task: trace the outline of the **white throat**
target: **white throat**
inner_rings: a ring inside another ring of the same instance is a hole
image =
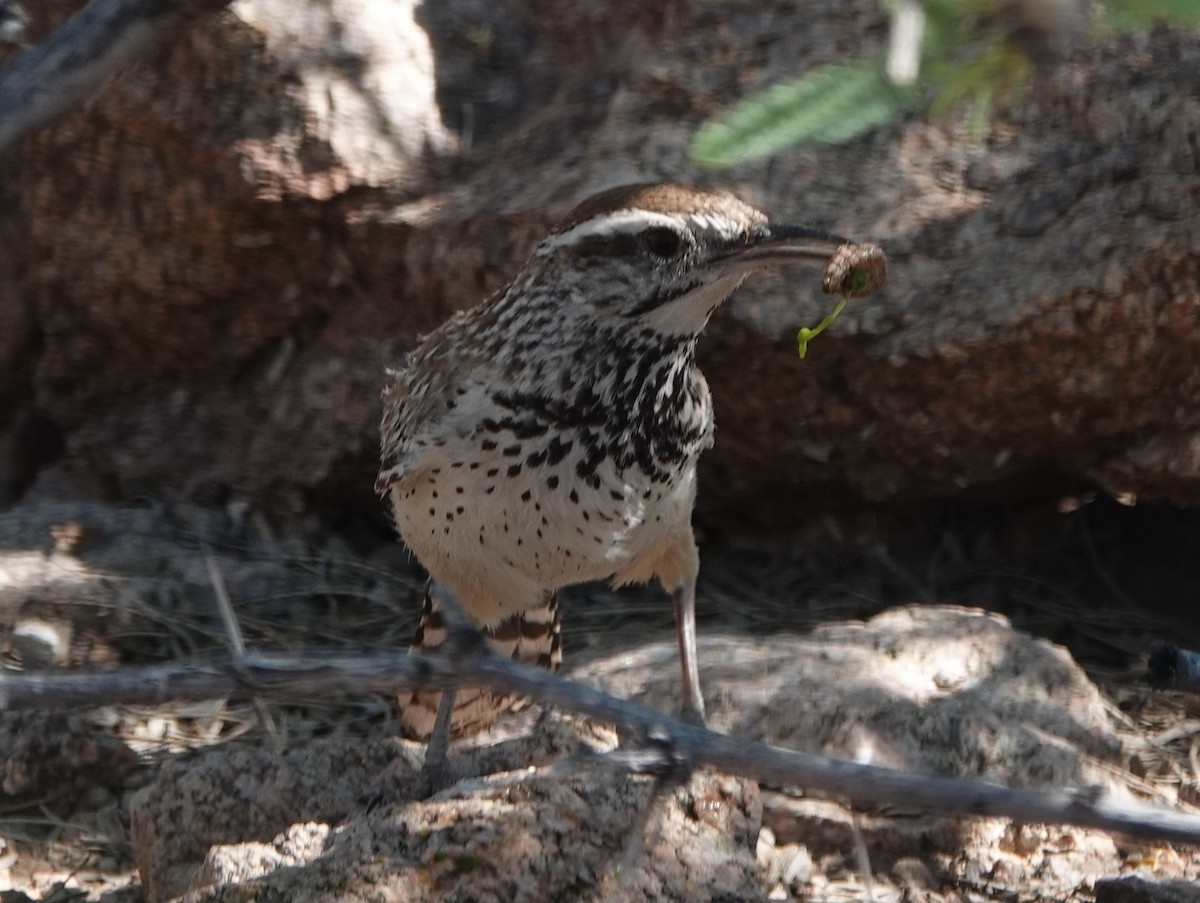
[[[678,336],[697,335],[703,330],[714,311],[735,291],[745,278],[746,272],[725,275],[713,282],[701,286],[677,299],[661,305],[643,316],[643,321],[653,329],[664,334]]]

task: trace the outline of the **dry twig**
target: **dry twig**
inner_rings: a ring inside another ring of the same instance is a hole
[[[31,133],[94,95],[117,70],[145,55],[200,14],[224,8],[230,0],[94,0],[45,40],[20,55],[0,72],[0,156]]]
[[[451,628],[447,642],[433,655],[383,654],[365,657],[249,655],[238,661],[139,668],[102,673],[0,674],[0,710],[139,703],[148,704],[257,693],[279,696],[384,693],[417,688],[447,689],[453,686],[483,686],[500,693],[531,696],[540,703],[617,725],[623,733],[663,759],[651,768],[708,767],[777,785],[797,785],[809,792],[864,808],[900,806],[957,815],[1007,817],[1019,822],[1071,824],[1139,837],[1200,843],[1200,815],[1102,798],[1092,787],[1079,790],[1014,790],[980,781],[903,773],[871,765],[834,760],[716,733],[495,654],[477,631],[461,625]]]

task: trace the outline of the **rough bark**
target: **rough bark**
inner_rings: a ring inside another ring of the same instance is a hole
[[[338,500],[340,510],[371,514],[378,389],[384,364],[398,362],[417,334],[501,284],[552,217],[591,189],[634,178],[721,182],[784,219],[798,219],[877,241],[890,253],[892,281],[882,296],[855,307],[798,362],[792,333],[825,312],[815,273],[755,281],[714,321],[701,353],[718,405],[718,444],[707,460],[702,501],[791,518],[815,495],[880,499],[940,494],[1052,472],[1098,481],[1109,489],[1190,504],[1200,501],[1197,233],[1200,38],[1168,29],[1088,48],[1042,75],[1021,106],[1002,112],[984,144],[967,141],[954,123],[904,122],[842,148],[802,148],[724,173],[699,172],[686,160],[685,144],[700,121],[750,91],[817,63],[869,50],[883,40],[886,22],[875,4],[672,5],[642,21],[603,16],[600,28],[573,2],[401,6],[385,21],[367,0],[301,8],[290,26],[268,0],[249,0],[190,31],[163,59],[122,75],[99,101],[26,144],[11,221],[32,264],[19,293],[40,343],[32,359],[0,366],[30,414],[60,431],[74,472],[117,494]],[[35,470],[39,452],[21,445],[13,458]],[[391,35],[410,52],[388,55]],[[301,33],[333,38],[296,44]]]

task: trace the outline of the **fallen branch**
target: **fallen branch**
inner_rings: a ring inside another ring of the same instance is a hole
[[[1002,816],[1021,822],[1072,824],[1138,837],[1200,843],[1200,815],[1107,799],[1095,790],[1014,790],[976,780],[925,776],[816,756],[716,733],[493,653],[476,630],[452,625],[446,642],[435,655],[385,654],[362,657],[302,657],[248,654],[240,659],[206,664],[161,666],[96,673],[0,673],[0,710],[59,708],[107,704],[145,704],[258,694],[287,698],[304,695],[392,693],[399,689],[483,686],[498,692],[528,695],[540,703],[617,725],[624,733],[649,748],[660,763],[712,768],[773,784],[800,786],[807,792],[866,808],[901,806],[964,816]]]
[[[141,57],[200,14],[224,8],[230,0],[94,0],[51,35],[0,70],[0,155],[59,115],[88,100],[117,70]]]

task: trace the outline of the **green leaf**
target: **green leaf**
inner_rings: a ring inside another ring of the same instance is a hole
[[[1107,0],[1103,5],[1103,13],[1102,23],[1106,28],[1117,31],[1144,28],[1160,21],[1172,22],[1200,26],[1200,4],[1193,0]]]
[[[944,116],[958,103],[965,99],[971,100],[973,107],[971,129],[978,139],[985,134],[992,107],[997,98],[1011,98],[1019,95],[1031,78],[1033,65],[1028,55],[1008,42],[998,42],[984,46],[981,53],[972,59],[943,62],[931,67],[930,80],[938,86],[930,110],[932,117]]]
[[[813,70],[795,80],[773,87],[738,104],[724,120],[707,122],[695,136],[690,149],[691,158],[702,165],[724,166],[764,157],[802,142],[842,143],[901,116],[915,106],[917,91],[896,87],[885,76],[881,59],[874,59],[850,65],[830,65]]]
[[[926,62],[940,60],[954,53],[962,44],[970,39],[973,22],[993,5],[989,0],[924,0],[923,5],[926,18],[922,51]]]

